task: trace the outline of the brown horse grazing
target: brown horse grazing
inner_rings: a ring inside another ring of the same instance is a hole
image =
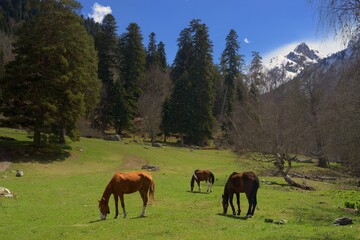
[[[130,194],[139,191],[143,201],[143,208],[140,216],[143,217],[145,213],[145,209],[147,204],[148,199],[147,195],[149,191],[149,195],[150,199],[153,203],[154,199],[154,195],[155,185],[151,175],[149,173],[141,172],[131,172],[127,173],[115,173],[105,189],[101,199],[99,202],[100,218],[105,221],[106,215],[110,213],[108,203],[111,194],[115,195],[114,196],[116,212],[114,217],[117,218],[119,212],[118,209],[118,198],[120,197],[122,209],[123,209],[123,217],[125,218],[127,214],[125,210],[124,198],[124,194]]]
[[[201,192],[200,180],[201,181],[206,181],[208,187],[206,192],[212,192],[212,185],[214,184],[215,178],[213,173],[208,170],[195,170],[193,176],[192,174],[191,183],[191,191],[193,191],[194,185],[194,181],[196,181],[199,188],[199,192]]]
[[[233,172],[229,177],[227,182],[224,188],[224,193],[222,196],[223,212],[224,216],[227,212],[228,204],[229,200],[234,216],[235,214],[235,209],[233,203],[233,194],[235,193],[236,195],[238,208],[237,215],[240,215],[241,211],[240,206],[240,193],[244,192],[247,197],[249,205],[248,211],[246,216],[251,218],[254,214],[255,208],[257,204],[257,191],[259,187],[259,180],[257,176],[252,172],[247,172],[239,173]]]

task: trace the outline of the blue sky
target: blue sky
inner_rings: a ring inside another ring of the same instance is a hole
[[[222,52],[225,47],[225,39],[231,28],[238,33],[241,48],[240,53],[244,55],[248,64],[251,59],[251,51],[259,51],[265,62],[270,58],[279,54],[285,54],[294,49],[296,45],[302,42],[308,43],[308,45],[326,55],[344,48],[343,44],[339,41],[335,41],[331,35],[325,38],[323,29],[319,28],[314,6],[310,6],[307,0],[95,0],[79,0],[83,7],[81,13],[85,16],[92,16],[100,21],[105,14],[112,13],[117,22],[119,34],[125,32],[128,25],[134,21],[140,26],[144,39],[143,43],[147,47],[148,37],[151,32],[155,32],[157,42],[164,41],[168,64],[172,63],[177,51],[177,40],[182,29],[186,28],[192,19],[199,19],[209,27],[209,34],[213,44],[213,54],[214,62],[217,63]]]

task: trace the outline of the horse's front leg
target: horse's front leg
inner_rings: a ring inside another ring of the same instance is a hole
[[[115,218],[114,216],[115,220],[118,216],[119,211],[118,210],[118,198],[119,196],[115,194],[114,194],[115,208]]]
[[[120,194],[120,198],[121,204],[123,211],[123,218],[126,218],[127,213],[126,213],[125,209],[124,198],[124,194]]]
[[[229,199],[230,205],[232,209],[233,213],[233,215],[237,215],[235,213],[235,209],[233,203],[233,193],[229,194]]]
[[[240,193],[236,193],[237,204],[238,208],[237,215],[240,215],[241,211],[240,204]]]

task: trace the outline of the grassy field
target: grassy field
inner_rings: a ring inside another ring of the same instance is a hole
[[[272,168],[271,163],[255,161],[247,156],[238,156],[229,151],[209,150],[193,150],[169,146],[154,148],[146,143],[135,143],[129,140],[118,142],[108,142],[97,139],[83,139],[79,142],[70,143],[68,149],[60,153],[29,153],[29,140],[25,132],[8,129],[0,129],[0,136],[14,137],[17,141],[0,141],[1,156],[0,161],[12,161],[11,165],[0,174],[0,185],[9,189],[17,196],[13,198],[0,198],[0,239],[229,239],[360,239],[360,214],[354,213],[345,209],[345,202],[353,202],[360,201],[360,193],[352,181],[347,180],[327,181],[305,181],[310,185],[315,187],[316,191],[305,191],[287,186],[282,178],[269,176],[266,171]],[[155,197],[155,204],[148,206],[146,218],[139,218],[142,202],[138,193],[124,196],[128,215],[126,219],[120,218],[114,219],[114,201],[111,196],[109,205],[111,213],[106,221],[99,221],[97,201],[101,196],[107,183],[116,171],[128,171],[139,170],[143,164],[158,165],[161,170],[152,174],[156,184]],[[248,206],[245,195],[241,195],[242,216],[222,215],[221,196],[226,179],[231,172],[253,170],[258,174],[261,181],[258,196],[258,207],[253,218],[249,219],[243,218]],[[215,175],[216,181],[211,194],[189,192],[191,175],[196,168],[211,170]],[[312,164],[304,164],[294,163],[292,171],[342,176],[334,171],[321,171]],[[333,220],[339,217],[352,217],[354,224],[343,226],[333,226]],[[267,217],[276,221],[286,220],[286,224],[265,223]],[[15,169],[22,169],[25,173],[23,177],[15,177]],[[295,179],[301,183],[305,180]]]

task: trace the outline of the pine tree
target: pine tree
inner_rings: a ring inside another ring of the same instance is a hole
[[[36,3],[37,15],[23,25],[18,33],[14,48],[16,59],[6,66],[5,76],[1,81],[4,104],[3,113],[13,124],[17,124],[34,132],[34,144],[39,147],[42,133],[53,134],[57,142],[64,142],[64,136],[65,132],[76,140],[76,123],[79,118],[92,110],[97,102],[99,94],[99,82],[97,76],[97,59],[94,44],[81,23],[80,17],[75,13],[80,7],[79,3],[71,0],[61,1],[47,0]]]
[[[174,82],[181,78],[181,77],[186,71],[190,69],[191,54],[192,44],[191,33],[189,28],[186,28],[181,31],[180,36],[177,41],[178,41],[178,50],[175,57],[174,61],[172,65],[171,77]]]
[[[146,69],[150,69],[152,66],[160,64],[157,62],[159,61],[157,53],[156,39],[156,35],[153,31],[149,36],[149,41],[148,46],[146,50]]]
[[[222,108],[221,113],[221,117],[225,111],[227,116],[230,116],[233,111],[234,107],[236,84],[237,79],[242,75],[242,69],[244,65],[244,60],[243,56],[239,54],[240,45],[238,42],[238,36],[235,30],[231,29],[229,33],[226,38],[226,46],[221,56],[221,60],[220,64],[221,68],[221,72],[224,79],[224,88]]]
[[[99,78],[102,82],[101,98],[98,110],[97,122],[103,135],[108,127],[114,126],[114,109],[115,99],[120,100],[117,95],[124,91],[120,89],[117,90],[116,88],[121,88],[123,84],[115,84],[116,81],[120,81],[119,77],[120,78],[118,70],[118,61],[117,56],[118,46],[116,30],[117,29],[116,22],[115,18],[110,13],[104,17],[101,27],[101,30],[97,34],[95,38],[96,40],[96,48],[98,52],[99,63],[98,74]]]
[[[213,69],[212,56],[212,44],[209,38],[207,25],[200,23],[200,20],[194,20],[190,22],[189,27],[182,31],[178,40],[179,49],[176,56],[173,66],[172,77],[175,85],[170,102],[170,109],[173,131],[182,135],[185,139],[186,143],[203,145],[206,140],[212,137],[212,130],[213,118],[212,111],[214,103],[214,87],[213,78],[211,74]]]
[[[125,95],[127,110],[125,119],[127,119],[126,125],[130,127],[131,123],[130,121],[134,118],[138,111],[137,107],[137,103],[139,98],[142,93],[141,84],[145,79],[146,57],[146,53],[142,41],[143,39],[140,28],[136,23],[131,23],[127,28],[127,32],[120,37],[119,48],[120,55],[119,56],[120,62],[121,78],[123,82],[125,91]]]
[[[212,112],[214,101],[214,82],[211,74],[213,66],[212,59],[212,43],[209,38],[208,28],[205,24],[201,24],[199,20],[193,20],[190,24],[193,34],[192,68],[189,75],[192,85],[193,105],[192,128],[193,128],[189,137],[191,142],[201,145],[203,145],[206,140],[212,137],[212,131],[213,117]]]
[[[265,76],[263,72],[263,69],[262,58],[259,53],[260,52],[253,51],[252,54],[252,60],[250,66],[248,77],[249,79],[250,89],[250,96],[256,101],[262,89],[265,88],[266,83],[265,82]]]
[[[171,131],[171,125],[170,106],[170,98],[168,97],[166,97],[162,107],[161,118],[161,122],[160,129],[162,132],[164,136],[164,141],[165,143],[168,136],[169,138]]]
[[[160,41],[157,47],[157,54],[159,61],[160,68],[165,72],[167,68],[167,64],[165,48],[165,44],[161,41]]]
[[[95,22],[93,18],[86,17],[88,18],[84,19],[83,20],[83,24],[85,27],[87,31],[91,36],[95,38],[95,37],[101,30],[101,24],[97,22]]]

